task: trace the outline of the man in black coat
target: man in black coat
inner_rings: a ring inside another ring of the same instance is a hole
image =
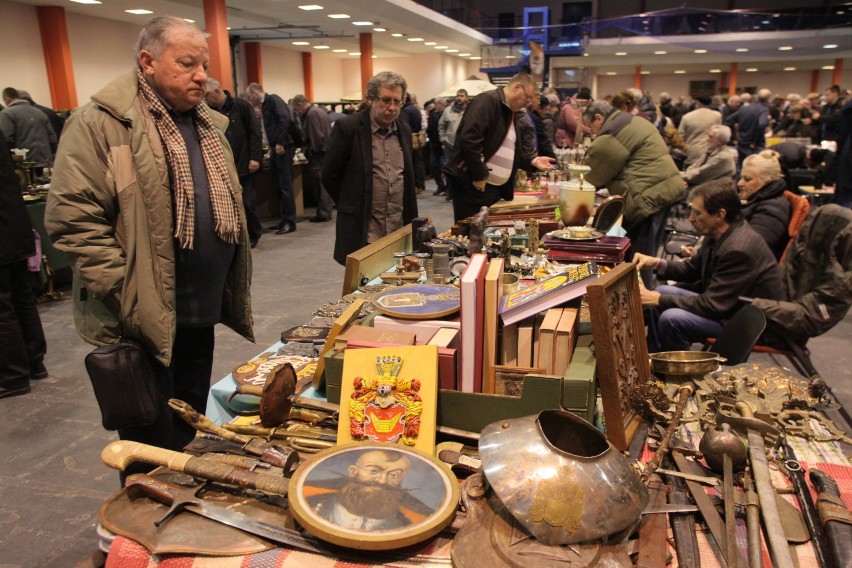
[[[247,227],[252,248],[256,245],[262,234],[261,222],[256,206],[256,193],[252,181],[252,175],[259,170],[263,159],[262,138],[262,131],[259,118],[249,102],[231,96],[228,91],[223,89],[217,80],[209,78],[206,89],[206,101],[208,105],[228,117],[230,121],[225,133],[232,150],[243,193],[243,202],[246,214]]]
[[[43,363],[46,347],[46,343],[38,312],[30,285],[30,276],[27,259],[35,254],[36,250],[32,227],[12,160],[9,147],[4,137],[0,135],[0,398],[25,394],[31,391],[30,380],[44,379],[48,374]]]
[[[479,94],[470,102],[458,128],[452,152],[445,168],[449,192],[453,199],[454,220],[458,221],[476,214],[482,206],[489,207],[501,199],[513,200],[513,184],[517,168],[547,170],[555,160],[542,156],[535,156],[533,151],[524,151],[521,140],[515,127],[517,113],[523,108],[529,106],[538,95],[537,84],[529,74],[519,73],[512,77],[507,86]]]
[[[274,94],[267,94],[259,84],[251,83],[246,89],[247,98],[253,106],[261,108],[264,131],[270,150],[270,162],[271,172],[279,190],[281,218],[275,229],[276,234],[284,234],[296,231],[296,213],[295,198],[292,177],[292,165],[296,147],[301,144],[301,140],[295,140],[292,133],[299,128],[292,123],[296,118],[292,110],[282,98]]]
[[[648,348],[650,352],[688,350],[691,344],[719,334],[725,320],[731,317],[741,305],[740,297],[783,299],[784,292],[780,269],[766,242],[742,219],[740,200],[732,180],[715,180],[696,187],[692,192],[690,221],[705,240],[696,255],[688,259],[671,261],[638,253],[633,257],[638,269],[653,268],[661,279],[678,281],[678,286],[659,285],[655,290],[640,289],[642,306],[652,308],[648,331]]]
[[[382,71],[369,80],[366,92],[368,107],[334,123],[322,172],[322,180],[324,187],[336,204],[337,211],[334,259],[341,264],[345,264],[347,255],[411,222],[418,214],[413,165],[411,130],[406,120],[399,116],[407,87],[405,79],[397,73]]]

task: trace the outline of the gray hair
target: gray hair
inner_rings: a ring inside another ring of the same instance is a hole
[[[369,100],[377,100],[380,87],[391,89],[401,87],[403,101],[407,90],[407,83],[404,77],[397,73],[389,71],[382,71],[372,77],[368,82],[366,92],[366,98]]]
[[[152,54],[155,58],[159,58],[168,44],[169,36],[173,30],[180,28],[185,28],[193,31],[206,38],[208,36],[198,28],[185,20],[174,16],[158,16],[147,22],[140,33],[137,43],[135,55],[138,58],[139,53],[144,50]]]
[[[308,98],[305,95],[301,94],[297,94],[292,98],[291,103],[293,105],[301,104],[310,102]]]
[[[583,112],[583,118],[594,119],[594,116],[599,114],[605,117],[609,115],[613,110],[613,106],[607,101],[603,99],[599,99],[592,102]]]
[[[206,88],[206,92],[210,93],[217,90],[221,88],[221,84],[218,80],[208,77]]]
[[[751,102],[753,97],[750,93],[746,92],[745,92],[740,95],[741,102],[744,103],[749,103]]]
[[[713,132],[721,145],[726,145],[730,141],[732,133],[730,128],[726,125],[714,125],[710,128],[710,132]]]

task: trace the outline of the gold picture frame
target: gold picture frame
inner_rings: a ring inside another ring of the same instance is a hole
[[[298,468],[290,481],[288,495],[290,506],[295,519],[313,535],[333,544],[364,550],[387,550],[413,545],[432,537],[452,522],[459,497],[458,482],[448,467],[433,456],[412,448],[379,443],[366,442],[341,445],[324,451],[312,457]]]

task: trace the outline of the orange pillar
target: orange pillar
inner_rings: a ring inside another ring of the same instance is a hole
[[[732,96],[736,94],[737,81],[738,63],[732,61],[730,68],[730,73],[728,91],[728,95]]]
[[[243,45],[245,50],[246,80],[249,83],[254,83],[263,84],[262,71],[261,46],[259,42],[245,42]]]
[[[814,92],[819,93],[819,82],[820,70],[818,69],[813,70],[811,75],[810,92]]]
[[[837,58],[834,63],[834,67],[832,81],[832,85],[841,85],[843,66],[843,59]]]
[[[210,60],[209,75],[217,79],[225,90],[233,91],[233,84],[231,54],[227,26],[227,16],[225,0],[204,0],[204,14],[206,31],[209,35],[208,42],[210,53]]]
[[[634,82],[633,87],[641,90],[641,66],[637,65],[634,70]]]
[[[360,33],[359,36],[361,73],[362,85],[362,96],[366,97],[366,86],[369,80],[373,76],[372,61],[373,50],[372,47],[372,33]]]
[[[303,52],[302,55],[303,77],[304,87],[304,94],[309,101],[313,101],[313,88],[312,65],[312,53],[308,52]]]
[[[52,108],[59,110],[71,110],[78,106],[77,96],[66,23],[64,8],[57,6],[36,6],[51,97]]]

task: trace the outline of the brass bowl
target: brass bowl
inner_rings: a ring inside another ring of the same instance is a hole
[[[679,377],[699,377],[717,370],[720,364],[726,362],[725,358],[711,352],[697,351],[670,351],[650,354],[651,366],[654,373],[659,375]]]

